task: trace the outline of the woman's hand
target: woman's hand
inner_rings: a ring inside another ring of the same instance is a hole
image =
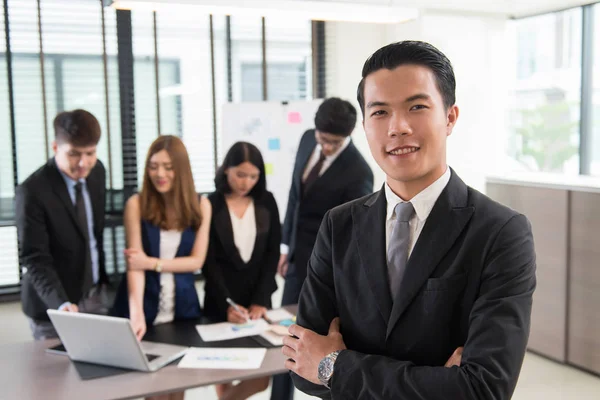
[[[126,258],[127,265],[129,270],[153,270],[156,263],[156,259],[147,256],[142,250],[134,248],[124,249],[124,254]]]
[[[227,312],[227,321],[232,323],[239,324],[247,323],[248,321],[248,311],[245,307],[238,305],[238,307],[241,312],[237,311],[234,307],[230,306],[228,307]]]
[[[144,311],[135,307],[134,308],[130,307],[130,323],[138,341],[141,341],[146,332],[147,327],[146,326]]]
[[[254,320],[262,318],[266,315],[267,309],[264,307],[257,305],[251,305],[249,309],[249,313],[250,319]]]

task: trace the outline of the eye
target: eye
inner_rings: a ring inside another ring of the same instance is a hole
[[[423,105],[416,105],[410,108],[411,111],[415,110],[419,110],[428,108],[427,106]]]
[[[372,118],[374,116],[378,116],[385,115],[386,113],[386,111],[382,110],[377,110],[371,114]]]

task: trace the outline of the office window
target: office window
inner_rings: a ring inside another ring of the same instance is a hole
[[[267,91],[269,100],[303,100],[312,98],[312,55],[311,32],[311,21],[291,17],[281,18],[271,18],[266,20]]]
[[[188,151],[197,192],[209,192],[214,190],[214,172],[212,93],[209,16],[205,14],[187,13],[177,13],[157,13],[158,54],[161,65],[159,79],[159,90],[162,131],[182,137]]]
[[[12,145],[10,116],[9,103],[9,96],[7,72],[6,57],[6,44],[4,26],[4,7],[2,2],[0,5],[0,22],[1,26],[0,39],[0,219],[6,218],[6,214],[11,214],[12,207],[9,203],[14,195]]]
[[[260,18],[237,17],[231,16],[231,52],[233,102],[263,101],[263,80],[262,71],[259,67],[260,74],[252,74],[253,79],[249,80],[243,75],[248,68],[256,70],[256,66],[262,66],[262,22]]]
[[[575,174],[579,174],[579,125],[580,111],[582,11],[578,8],[561,12],[543,15],[510,22],[510,31],[513,37],[516,61],[510,96],[508,159],[506,170],[524,170]]]
[[[591,137],[592,150],[590,172],[593,175],[600,176],[600,4],[596,4],[593,8],[594,33],[593,40],[593,54],[594,60],[593,65],[592,82],[593,92],[592,97],[593,117]]]

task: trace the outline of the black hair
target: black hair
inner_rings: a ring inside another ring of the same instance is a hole
[[[64,111],[57,114],[53,122],[56,142],[60,144],[67,143],[77,146],[82,147],[97,145],[100,139],[101,131],[98,120],[89,112],[81,109],[77,109],[72,111]]]
[[[315,127],[319,132],[346,137],[350,135],[355,128],[357,117],[357,113],[355,108],[350,102],[337,98],[333,97],[327,99],[322,102],[317,111],[315,117]]]
[[[259,169],[260,173],[258,181],[249,193],[254,199],[258,199],[262,197],[266,191],[266,181],[264,161],[258,148],[252,144],[247,142],[236,142],[228,151],[221,166],[217,170],[214,180],[216,190],[222,194],[226,194],[231,193],[231,188],[229,185],[225,171],[231,167],[235,167],[245,162],[249,162]]]
[[[450,61],[442,52],[432,45],[428,43],[420,41],[401,41],[384,46],[371,55],[366,61],[363,67],[362,74],[362,78],[358,86],[357,97],[363,116],[365,108],[364,99],[364,84],[366,77],[372,73],[382,69],[392,70],[402,65],[410,64],[423,66],[429,68],[433,73],[436,79],[436,85],[442,96],[446,110],[455,104],[455,91],[456,83],[453,68]]]

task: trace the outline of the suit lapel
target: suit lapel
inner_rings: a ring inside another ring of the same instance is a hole
[[[297,193],[302,194],[302,178],[308,162],[310,158],[314,151],[316,144],[316,140],[314,137],[314,130],[312,130],[311,140],[306,143],[308,143],[303,150],[304,152],[301,157],[298,158],[300,163],[297,170],[297,174],[294,178],[294,184],[296,188]]]
[[[68,213],[77,229],[80,234],[85,237],[83,230],[78,220],[77,216],[75,212],[75,207],[68,191],[67,185],[58,168],[53,158],[49,162],[51,169],[50,176],[52,180],[52,186],[53,190],[57,196],[61,201],[66,208]]]
[[[389,288],[385,246],[385,231],[386,201],[383,189],[369,197],[366,202],[354,205],[352,210],[354,237],[357,245],[360,258],[360,264],[367,279],[368,285],[377,304],[380,314],[387,325],[392,307],[392,301]]]
[[[265,206],[260,202],[255,202],[254,206],[255,210],[256,230],[256,237],[253,251],[251,261],[256,255],[260,255],[264,254],[264,249],[266,245],[270,224],[270,216],[269,212]]]
[[[352,153],[351,146],[354,147],[351,141],[348,146],[342,152],[325,171],[307,190],[307,194],[308,193],[316,188],[320,187],[327,186],[331,179],[335,179],[343,176],[344,170],[348,164],[347,160],[348,160]]]
[[[220,239],[220,241],[226,253],[227,254],[231,255],[233,263],[239,268],[243,263],[240,257],[234,242],[233,232],[231,219],[227,205],[223,196],[221,195],[219,199],[222,204],[219,210],[214,214],[214,223],[215,229]]]
[[[409,258],[401,285],[394,300],[386,337],[390,335],[401,316],[446,254],[450,249],[465,227],[474,212],[474,208],[467,205],[467,187],[452,170],[451,179],[436,202],[428,218]]]

